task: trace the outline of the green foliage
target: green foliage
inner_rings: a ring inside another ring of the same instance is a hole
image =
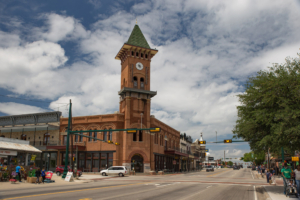
[[[233,162],[231,161],[229,161],[228,164],[229,166],[233,166]]]
[[[249,142],[251,149],[255,152],[267,152],[267,148],[270,148],[271,152],[279,153],[280,147],[283,147],[288,153],[299,149],[300,143],[300,64],[299,59],[293,59],[287,58],[285,64],[281,65],[275,65],[274,67],[270,67],[268,71],[259,71],[255,77],[249,78],[246,84],[246,88],[245,93],[238,95],[241,105],[237,107],[238,113],[238,117],[233,132],[235,138],[242,138]]]
[[[252,162],[256,164],[257,165],[259,165],[263,163],[265,159],[265,154],[262,150],[262,152],[255,153],[251,152],[247,153],[244,154],[244,161],[247,162]]]
[[[223,160],[222,165],[224,165],[225,167],[225,162]]]

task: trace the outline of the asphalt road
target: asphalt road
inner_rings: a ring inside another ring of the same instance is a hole
[[[37,199],[41,200],[48,199],[61,199],[66,200],[83,199],[87,200],[102,199],[120,199],[124,200],[129,199],[178,199],[182,200],[197,199],[210,200],[208,199],[229,200],[260,200],[265,199],[261,185],[266,185],[265,180],[254,179],[250,169],[242,169],[238,170],[228,169],[219,169],[214,172],[199,172],[175,175],[153,176],[140,176],[120,177],[101,180],[94,182],[62,186],[55,186],[55,184],[49,184],[49,187],[42,187],[26,188],[2,191],[0,187],[0,199],[17,199],[28,200]]]

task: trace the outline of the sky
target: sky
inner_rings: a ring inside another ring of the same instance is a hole
[[[127,41],[137,18],[138,24],[151,48],[156,48],[158,52],[151,62],[151,91],[157,91],[157,95],[152,99],[151,112],[156,118],[195,139],[199,138],[202,131],[204,140],[208,142],[216,141],[216,131],[218,141],[233,138],[232,130],[237,119],[237,107],[239,103],[237,96],[245,91],[244,85],[248,78],[255,75],[259,70],[266,70],[275,63],[283,63],[286,57],[296,57],[300,47],[300,0],[294,0],[242,0],[223,1],[219,0],[146,0],[82,1],[66,0],[62,1],[54,0],[48,1],[30,0],[26,1],[12,0],[0,0],[0,116],[53,111],[59,110],[66,116],[68,101],[72,98],[73,108],[73,116],[82,116],[112,113],[119,110],[120,71],[120,61],[114,59],[122,45]],[[240,157],[250,150],[248,143],[233,143],[231,144],[207,144],[211,156],[221,159],[226,151],[226,157]]]

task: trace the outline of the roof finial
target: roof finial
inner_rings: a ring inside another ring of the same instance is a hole
[[[137,23],[137,16],[136,18],[136,25]]]

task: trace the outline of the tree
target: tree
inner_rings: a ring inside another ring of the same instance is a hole
[[[225,162],[223,160],[222,165],[225,166]]]
[[[229,161],[228,164],[229,166],[233,166],[233,162],[231,161]]]
[[[265,154],[262,150],[262,152],[256,153],[252,152],[246,153],[244,155],[244,161],[247,162],[251,162],[257,164],[255,165],[259,165],[262,164],[265,160]]]
[[[266,152],[269,147],[272,152],[279,153],[281,147],[283,147],[286,151],[291,153],[293,151],[299,149],[300,143],[300,64],[299,59],[295,59],[287,58],[285,63],[282,65],[275,65],[267,71],[259,71],[255,77],[252,77],[247,80],[245,93],[238,95],[241,105],[237,107],[238,113],[238,118],[235,126],[233,130],[234,138],[242,138],[249,142],[251,148],[255,153]]]

